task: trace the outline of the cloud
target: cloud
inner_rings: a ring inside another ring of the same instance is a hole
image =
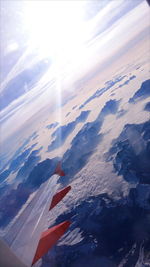
[[[8,106],[9,104],[24,94],[29,90],[31,90],[33,86],[41,77],[49,67],[50,66],[50,62],[43,60],[44,61],[40,61],[31,67],[19,73],[17,76],[10,80],[0,96],[0,103],[1,101],[0,110],[1,110]]]
[[[112,29],[114,24],[118,22],[120,20],[126,15],[140,4],[144,1],[143,0],[129,1],[120,0],[118,1],[105,1],[105,5],[102,10],[101,8],[98,13],[94,18],[93,21],[94,26],[95,24],[95,35],[98,35],[103,32],[109,29],[109,28]]]
[[[134,1],[109,1],[109,3],[97,14],[93,20],[91,19],[87,24],[87,29],[91,29],[89,41],[85,42],[84,55],[80,62],[75,62],[71,67],[67,65],[67,76],[65,66],[63,70],[66,78],[71,77],[71,83],[81,80],[86,82],[89,79],[93,77],[97,73],[104,70],[113,62],[118,58],[125,53],[142,38],[146,36],[148,32],[149,20],[148,8],[146,2]],[[9,122],[6,121],[2,129],[2,136],[6,135],[5,140],[9,133],[8,129],[12,129],[11,133],[17,130],[16,129],[20,127],[20,124],[14,126],[14,121],[20,121],[23,123],[34,114],[38,112],[44,107],[48,106],[55,107],[54,98],[57,99],[60,92],[56,92],[56,86],[51,86],[51,78],[55,76],[55,69],[52,67],[51,71],[44,75],[42,81],[29,92],[25,93],[25,95],[21,96],[6,108],[4,113],[2,111],[3,118],[8,119]],[[6,79],[2,85],[2,90],[6,87],[11,80],[27,68],[37,63],[40,59],[37,49],[34,53],[31,49],[24,53]],[[105,22],[109,22],[108,27],[104,27]],[[99,34],[98,31],[100,27],[104,28]],[[64,98],[63,103],[64,104],[68,102]],[[100,67],[95,70],[98,63]],[[56,93],[53,98],[52,91]],[[70,99],[72,97],[70,92]],[[122,14],[121,18],[119,14]],[[83,77],[87,77],[84,80]]]
[[[37,190],[40,186],[43,183],[50,178],[51,174],[52,176],[56,167],[56,166],[60,159],[59,158],[47,159],[37,164],[40,158],[36,155],[39,152],[33,151],[24,165],[19,171],[18,173],[17,180],[22,179],[15,189],[11,187],[8,186],[1,189],[0,187],[0,189],[3,194],[1,197],[0,208],[0,227],[4,227],[8,225],[11,220],[15,217],[23,205],[27,200],[29,198],[30,194]]]
[[[90,112],[89,110],[87,111],[82,111],[78,117],[77,116],[76,120],[71,122],[66,125],[60,126],[61,127],[57,128],[55,132],[53,132],[52,137],[56,138],[52,141],[52,142],[48,147],[48,151],[51,151],[62,146],[68,137],[73,131],[78,124],[78,123],[85,122]]]
[[[62,160],[63,168],[66,174],[68,174],[63,178],[62,176],[61,181],[63,183],[67,183],[85,166],[89,159],[96,149],[98,145],[102,140],[103,136],[100,132],[101,127],[107,115],[116,113],[118,109],[120,101],[112,100],[108,100],[110,101],[107,101],[97,117],[94,121],[86,123],[77,134],[74,138],[71,143],[71,148],[66,151],[64,155]]]
[[[52,123],[46,126],[47,129],[55,128],[59,123],[57,122],[53,122],[55,123]]]
[[[108,90],[116,84],[123,80],[126,76],[120,76],[118,77],[113,80],[112,80],[105,82],[106,86],[103,88],[98,89],[95,93],[86,100],[79,108],[80,109],[84,107],[84,106],[92,101],[96,98],[100,97],[102,95]]]
[[[150,184],[150,167],[149,163],[150,159],[150,147],[149,143],[150,135],[150,120],[141,124],[129,124],[125,125],[119,137],[112,142],[112,146],[107,154],[107,160],[112,161],[114,168],[118,175],[122,175],[127,182],[135,184],[139,183],[144,184]]]
[[[9,166],[9,171],[12,171],[16,169],[12,166],[14,166],[20,165],[18,164],[24,162],[25,159],[33,148],[34,147],[35,147],[37,143],[35,143],[30,147],[26,149],[25,147],[26,147],[32,139],[33,141],[36,136],[36,132],[34,132],[34,133],[27,138],[26,138],[22,144],[16,151],[12,157],[11,156],[10,160],[5,163],[4,166],[1,166],[0,173],[1,173],[6,166],[11,163],[12,165],[11,169]],[[1,161],[2,163],[2,158]]]
[[[54,254],[55,256],[55,264],[52,266],[63,266],[67,267],[72,266],[85,266],[90,267],[94,264],[97,267],[101,266],[105,267],[128,266],[136,266],[140,252],[140,247],[144,247],[144,256],[142,262],[146,261],[146,256],[148,256],[149,250],[149,212],[150,204],[148,200],[150,196],[150,186],[139,185],[135,188],[131,189],[126,197],[123,196],[123,192],[120,192],[120,197],[116,199],[116,195],[110,195],[106,193],[100,194],[96,196],[91,196],[78,203],[68,210],[67,210],[56,219],[55,224],[58,224],[65,220],[71,220],[72,222],[68,232],[63,238],[59,245],[55,246],[53,252],[49,252],[42,260],[42,267],[47,266],[44,264],[50,264]],[[75,245],[71,243],[76,228],[80,228],[81,237]]]

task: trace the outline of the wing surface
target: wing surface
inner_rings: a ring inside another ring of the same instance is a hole
[[[69,186],[58,192],[58,181],[59,177],[65,175],[61,168],[61,164],[59,163],[56,168],[53,175],[49,178],[49,180],[42,184],[31,200],[27,202],[25,207],[21,214],[11,226],[7,233],[4,237],[4,241],[7,243],[6,248],[8,244],[10,252],[13,251],[12,254],[15,253],[14,256],[17,257],[18,261],[21,260],[21,266],[30,266],[34,264],[38,260],[55,244],[68,228],[71,222],[68,221],[64,222],[49,229],[48,230],[47,219],[48,212],[51,212],[51,209],[55,207],[70,190],[72,188]],[[9,266],[11,267],[11,262]]]

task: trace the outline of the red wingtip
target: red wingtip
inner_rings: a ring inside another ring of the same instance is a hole
[[[65,232],[69,227],[71,223],[70,221],[66,221],[62,223],[61,223],[58,225],[53,227],[42,233],[37,249],[33,260],[32,265],[36,263],[41,257],[45,255],[52,246],[55,245],[55,244]]]
[[[56,167],[56,168],[54,172],[54,174],[58,174],[60,176],[65,176],[64,170],[63,172],[61,165],[61,162],[59,162]]]
[[[56,206],[65,196],[71,189],[71,186],[67,186],[69,187],[66,187],[54,195],[49,209],[50,210]]]

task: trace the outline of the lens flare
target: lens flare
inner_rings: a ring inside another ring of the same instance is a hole
[[[39,52],[44,55],[49,56],[60,62],[69,60],[70,58],[74,58],[78,55],[82,54],[83,46],[85,38],[84,33],[84,23],[82,14],[83,12],[82,5],[82,1],[25,1],[24,18],[24,22],[27,26],[26,25],[30,38],[30,45],[34,47],[38,48]]]

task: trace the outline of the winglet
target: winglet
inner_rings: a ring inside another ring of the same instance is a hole
[[[66,187],[54,195],[49,209],[50,210],[56,206],[65,196],[71,189],[71,186],[67,186],[69,187]]]
[[[65,232],[69,227],[71,223],[70,221],[66,221],[62,223],[53,227],[49,229],[42,233],[37,249],[33,260],[32,265],[36,263],[41,257],[45,255],[52,246],[55,245],[55,244]]]
[[[59,161],[54,172],[54,174],[58,174],[60,176],[65,176],[64,170],[63,172],[61,165],[61,161],[60,163]]]

